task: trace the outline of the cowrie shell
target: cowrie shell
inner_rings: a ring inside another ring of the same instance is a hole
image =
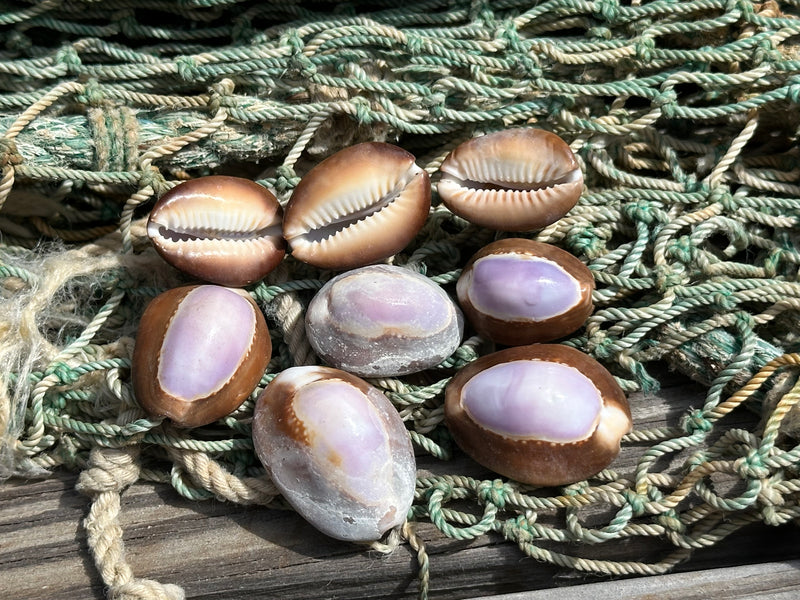
[[[321,268],[345,270],[381,261],[404,249],[425,223],[430,207],[430,183],[428,174],[414,162],[414,155],[388,143],[366,142],[346,148],[329,157],[313,168],[297,185],[285,210],[283,233],[295,258]]]
[[[456,443],[477,462],[498,473],[524,483],[541,486],[563,485],[586,479],[606,468],[619,454],[621,437],[632,429],[630,408],[624,393],[609,372],[593,358],[568,346],[553,344],[534,344],[510,348],[481,357],[460,370],[448,384],[445,393],[445,421]]]
[[[149,303],[140,320],[132,362],[132,378],[135,396],[145,411],[153,417],[168,417],[179,427],[196,427],[212,423],[236,409],[256,388],[268,364],[272,348],[269,332],[263,314],[249,295],[242,290],[213,285],[177,287],[162,293]]]
[[[559,136],[543,130],[529,128],[504,130],[468,140],[460,145],[447,156],[440,167],[441,175],[437,188],[441,200],[452,212],[477,225],[502,231],[528,231],[542,228],[561,218],[577,203],[583,187],[583,175],[569,146]]]
[[[381,264],[363,267],[342,273],[328,281],[311,300],[305,318],[307,337],[314,350],[330,365],[362,377],[383,377],[409,374],[434,367],[454,352],[461,342],[464,322],[462,313],[444,290],[425,276],[402,267]]]
[[[566,336],[582,326],[593,310],[592,293],[596,285],[592,273],[579,259],[559,247],[523,238],[508,238],[488,244],[471,257],[458,280],[456,289],[459,302],[468,320],[481,335],[495,342],[507,345],[520,345],[550,341]]]
[[[250,180],[228,176],[207,176],[181,183],[163,195],[152,208],[146,231],[158,253],[171,265],[188,274],[203,280],[226,286],[239,287],[261,280],[279,264],[285,254],[285,244],[281,230],[283,212],[274,195],[263,187]]]
[[[314,366],[299,366],[286,369],[273,379],[259,397],[253,414],[253,440],[256,452],[275,484],[290,504],[310,523],[328,536],[347,541],[372,541],[381,538],[385,532],[403,523],[413,502],[416,479],[416,462],[408,433],[398,412],[383,393],[356,376],[333,368]]]

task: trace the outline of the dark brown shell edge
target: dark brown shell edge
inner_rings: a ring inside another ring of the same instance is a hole
[[[506,321],[481,312],[475,308],[467,298],[458,297],[459,303],[467,319],[481,336],[500,344],[514,346],[553,341],[568,335],[579,329],[593,312],[592,293],[595,287],[594,277],[588,267],[570,253],[556,246],[523,238],[508,238],[488,244],[471,257],[463,269],[462,278],[477,260],[493,254],[504,254],[523,251],[551,260],[560,266],[580,284],[580,301],[569,311],[541,321]]]
[[[160,349],[166,330],[180,303],[188,293],[200,286],[185,286],[166,291],[155,298],[148,304],[142,316],[137,334],[132,361],[132,380],[135,397],[147,414],[153,417],[167,417],[177,426],[187,428],[207,425],[225,416],[240,406],[255,389],[263,374],[271,357],[272,345],[266,322],[259,308],[249,295],[244,297],[252,304],[256,319],[255,334],[248,352],[242,361],[236,375],[216,393],[199,400],[187,401],[164,392],[159,386],[157,375]]]
[[[467,414],[460,402],[461,389],[473,376],[494,365],[510,361],[535,359],[560,363],[576,368],[593,382],[601,394],[605,406],[614,406],[623,411],[632,423],[630,408],[624,393],[608,371],[598,362],[586,354],[567,346],[552,344],[536,344],[509,348],[481,357],[460,370],[447,385],[445,392],[445,422],[458,446],[478,463],[500,474],[523,483],[544,487],[564,485],[583,480],[606,468],[618,456],[620,444],[610,445],[598,439],[595,432],[588,438],[577,443],[563,444],[533,440],[518,440],[509,438],[480,427]]]

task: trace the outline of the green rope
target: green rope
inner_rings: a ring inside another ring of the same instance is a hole
[[[797,166],[800,129],[800,1],[757,3],[741,0],[660,0],[644,3],[568,0],[479,2],[432,0],[404,3],[263,3],[246,0],[120,0],[113,3],[9,2],[0,21],[0,213],[0,353],[4,365],[0,477],[62,468],[93,469],[92,449],[140,448],[140,478],[169,484],[192,501],[217,498],[282,507],[253,454],[250,424],[256,394],[299,356],[277,309],[288,302],[302,312],[311,296],[333,275],[289,259],[272,275],[248,289],[268,318],[275,351],[258,389],[240,408],[218,422],[195,431],[179,431],[142,413],[131,391],[129,366],[135,328],[148,299],[188,280],[162,263],[147,242],[141,221],[156,195],[188,178],[219,172],[240,174],[273,189],[284,205],[303,175],[327,154],[361,140],[388,140],[409,149],[434,180],[446,152],[475,134],[528,124],[552,130],[570,142],[585,175],[586,191],[570,214],[539,232],[522,235],[564,247],[586,263],[596,279],[595,311],[582,330],[563,342],[602,360],[628,394],[657,391],[664,363],[707,386],[703,406],[687,407],[676,425],[637,429],[623,439],[626,450],[638,455],[628,474],[609,470],[561,490],[539,490],[504,480],[420,473],[410,520],[430,520],[443,535],[467,541],[494,531],[535,559],[579,571],[614,575],[663,573],[753,521],[781,526],[800,519],[800,453],[797,409],[800,291],[800,171]],[[479,336],[468,336],[456,352],[422,377],[371,379],[397,407],[416,449],[447,470],[455,448],[443,422],[443,390],[454,372],[492,349]],[[434,192],[430,218],[411,245],[393,259],[451,291],[472,252],[504,234],[480,229],[449,213]],[[635,536],[657,538],[674,546],[651,562],[583,558],[581,548]],[[420,560],[420,597],[426,597],[435,568],[410,522],[400,536],[411,543]],[[741,407],[758,415],[763,425],[733,429],[726,416]],[[583,522],[586,507],[605,508],[606,522]],[[711,477],[736,482],[723,494]]]

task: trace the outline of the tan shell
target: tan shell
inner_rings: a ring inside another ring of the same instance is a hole
[[[537,129],[511,129],[492,133],[466,141],[449,154],[440,167],[442,175],[437,188],[443,203],[454,213],[475,224],[493,229],[507,231],[528,231],[542,228],[561,218],[577,203],[583,188],[583,176],[572,151],[561,138],[550,132]]]
[[[148,221],[147,232],[157,251],[171,265],[188,274],[213,283],[236,287],[247,285],[263,278],[279,264],[285,253],[285,242],[280,234],[283,212],[274,195],[263,187],[248,179],[226,176],[208,176],[188,181],[178,185],[163,195],[154,206]]]
[[[311,170],[299,183],[286,207],[283,229],[284,236],[297,259],[322,268],[349,269],[381,261],[399,252],[411,241],[425,222],[430,208],[430,183],[428,174],[416,164],[414,156],[400,148],[386,143],[368,142],[346,148],[329,157]]]

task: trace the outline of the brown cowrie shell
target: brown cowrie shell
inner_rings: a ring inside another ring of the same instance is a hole
[[[630,409],[624,393],[609,372],[590,356],[568,346],[551,344],[535,344],[510,348],[480,358],[460,370],[448,384],[445,393],[445,421],[456,443],[477,462],[498,473],[524,483],[540,486],[566,485],[591,477],[608,466],[619,453],[621,437],[632,429]]]
[[[178,287],[164,292],[151,301],[141,318],[132,360],[132,377],[135,396],[145,411],[153,417],[168,417],[179,427],[195,427],[212,423],[233,411],[255,390],[265,370],[271,355],[271,340],[263,314],[249,295],[241,290],[212,285]]]
[[[321,268],[344,270],[381,261],[404,249],[425,223],[430,209],[430,183],[428,174],[414,162],[414,156],[401,148],[386,143],[368,142],[348,147],[327,158],[315,167],[300,181],[286,207],[283,232],[295,258]]]
[[[281,234],[283,211],[274,195],[263,187],[250,180],[228,176],[207,176],[181,183],[163,195],[153,207],[148,221],[147,232],[157,251],[169,264],[188,274],[210,282],[233,287],[243,286],[262,279],[279,264],[285,254],[285,243]]]
[[[504,345],[520,345],[550,341],[566,336],[582,326],[593,311],[592,294],[595,286],[592,272],[573,255],[553,245],[522,238],[510,238],[490,243],[472,256],[463,270],[456,287],[459,302],[468,320],[483,337]]]
[[[571,149],[559,136],[545,130],[520,128],[496,132],[468,140],[460,145],[449,154],[440,167],[442,175],[437,187],[442,203],[455,214],[477,225],[502,231],[528,231],[543,228],[564,216],[577,202],[582,191],[583,175]]]

